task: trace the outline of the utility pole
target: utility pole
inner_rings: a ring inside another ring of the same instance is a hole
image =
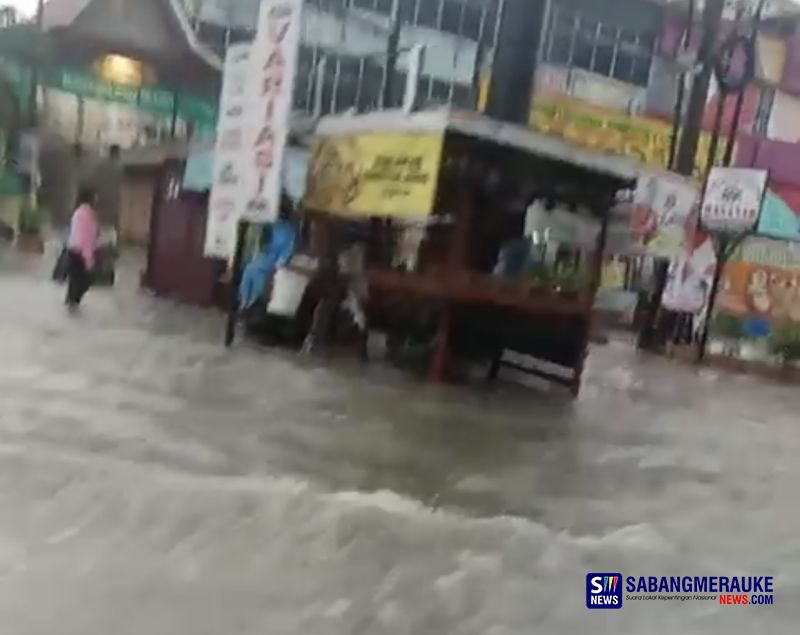
[[[547,0],[505,0],[502,11],[499,33],[495,49],[486,113],[491,117],[504,121],[525,125],[529,125],[533,87],[539,52],[544,31]]]
[[[399,17],[399,8],[400,0],[393,0],[392,10],[390,18],[390,32],[388,37],[384,81],[382,88],[381,103],[382,108],[386,109],[392,107],[394,94],[394,78],[396,71],[398,59],[401,29],[401,25]]]
[[[37,43],[35,49],[35,55],[30,90],[28,107],[29,127],[35,127],[38,125],[37,98],[41,76],[42,56],[44,52],[42,47],[44,30],[44,0],[38,0],[36,18],[36,35]]]
[[[694,79],[690,94],[684,127],[677,153],[676,166],[677,172],[686,175],[693,175],[695,160],[707,98],[710,83],[715,63],[717,45],[725,2],[725,0],[706,0],[703,13],[702,38],[698,52],[697,62],[699,69]]]

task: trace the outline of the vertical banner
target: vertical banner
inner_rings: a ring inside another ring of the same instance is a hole
[[[700,199],[699,186],[692,180],[670,172],[641,169],[634,196],[631,230],[633,243],[648,254],[660,258],[674,258],[685,244],[687,236],[692,235],[696,221],[695,213]]]
[[[294,82],[296,71],[303,0],[262,0],[257,33],[251,53],[250,97],[247,110],[247,129],[243,159],[243,194],[246,198],[244,218],[253,222],[271,222],[277,217],[280,201],[282,163],[290,124]]]
[[[242,160],[244,155],[245,121],[248,97],[248,76],[250,71],[251,53],[249,44],[233,45],[228,50],[225,63],[217,129],[217,137],[213,162],[212,183],[209,202],[204,253],[208,256],[227,259],[234,255],[237,223],[244,211],[245,203],[242,187]]]

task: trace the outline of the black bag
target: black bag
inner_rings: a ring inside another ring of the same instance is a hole
[[[52,280],[59,283],[63,283],[67,280],[68,272],[68,251],[65,245],[61,251],[56,261],[52,274]]]

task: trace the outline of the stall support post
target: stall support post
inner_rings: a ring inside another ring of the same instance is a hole
[[[458,276],[463,275],[468,264],[468,253],[473,213],[473,207],[468,188],[463,188],[459,197],[459,208],[455,223],[452,241],[450,245],[446,268],[448,276]],[[450,346],[452,322],[452,306],[446,299],[442,306],[437,335],[430,370],[430,379],[435,383],[442,383],[446,381],[450,355]]]
[[[437,336],[430,368],[430,380],[434,383],[444,383],[447,378],[447,370],[449,365],[450,353],[451,321],[452,321],[451,308],[446,301],[442,308]]]
[[[592,264],[590,288],[590,293],[593,300],[601,284],[603,262],[608,238],[609,212],[603,212],[601,216],[602,220],[596,244],[596,249],[592,260]]]
[[[241,220],[237,225],[236,240],[236,244],[233,261],[231,265],[231,269],[229,299],[225,333],[225,346],[230,347],[233,343],[235,338],[237,317],[239,305],[239,286],[241,281],[242,269],[242,262],[244,254],[244,248],[247,231],[247,223]]]
[[[586,308],[586,328],[583,336],[584,340],[581,349],[581,356],[573,370],[574,374],[569,388],[572,395],[577,397],[579,393],[588,352],[592,326],[594,303],[601,281],[603,261],[607,243],[609,218],[609,211],[602,211],[600,232],[597,239],[595,252],[592,259],[588,306]]]

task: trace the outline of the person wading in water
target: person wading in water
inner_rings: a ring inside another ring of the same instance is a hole
[[[93,206],[95,197],[94,190],[83,186],[78,193],[77,207],[72,215],[68,242],[67,263],[67,279],[68,283],[65,303],[71,311],[77,310],[83,297],[91,285],[92,275],[95,266],[97,243],[99,232],[99,224],[96,212]]]

